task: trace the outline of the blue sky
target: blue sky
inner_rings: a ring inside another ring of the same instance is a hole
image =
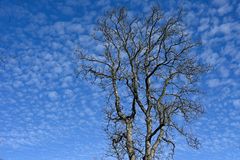
[[[0,157],[4,160],[99,160],[104,157],[107,142],[102,129],[104,125],[103,100],[104,92],[92,85],[77,78],[75,72],[76,64],[73,53],[80,46],[97,52],[101,50],[101,46],[96,45],[89,35],[93,32],[97,20],[107,9],[117,6],[126,6],[133,12],[147,12],[149,8],[155,1],[139,0],[128,1],[124,0],[111,1],[107,0],[92,1],[78,0],[0,0],[0,59],[5,63],[0,63]],[[176,6],[182,6],[185,10],[184,20],[192,37],[201,39],[203,43],[198,56],[202,60],[213,65],[213,70],[202,78],[200,85],[205,94],[202,98],[206,112],[201,118],[192,125],[193,132],[198,135],[202,143],[202,147],[196,151],[188,147],[180,137],[178,141],[175,160],[223,160],[240,160],[240,52],[240,4],[238,0],[180,1],[159,1],[164,11],[176,10]]]

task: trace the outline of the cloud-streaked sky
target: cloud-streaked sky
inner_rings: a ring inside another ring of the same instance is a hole
[[[35,0],[0,0],[0,136],[0,157],[4,160],[93,160],[107,159],[104,155],[107,143],[106,138],[102,129],[104,125],[103,102],[102,98],[104,94],[100,89],[75,77],[76,62],[73,51],[81,46],[88,50],[99,52],[102,47],[94,43],[90,36],[93,32],[97,20],[107,9],[118,6],[127,6],[131,12],[147,12],[152,3],[158,2],[164,11],[176,10],[176,6],[182,6],[185,11],[184,20],[189,32],[193,38],[202,39],[203,45],[198,52],[198,57],[202,60],[213,65],[213,70],[202,79],[200,85],[205,94],[202,98],[206,112],[201,118],[192,125],[192,130],[201,139],[202,147],[196,151],[188,147],[182,139],[178,140],[175,160],[223,160],[240,160],[240,47],[240,0],[192,0],[179,2],[172,0],[166,1],[160,0],[156,1],[138,0],[118,0],[114,1],[106,0]]]

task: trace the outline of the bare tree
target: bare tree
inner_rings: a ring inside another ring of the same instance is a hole
[[[106,128],[107,134],[111,142],[111,155],[120,160],[125,159],[134,160],[138,159],[149,160],[157,159],[167,152],[170,157],[173,155],[176,144],[175,136],[179,134],[185,137],[189,145],[197,149],[199,144],[197,139],[193,137],[187,126],[188,123],[204,112],[196,97],[200,91],[196,87],[199,77],[203,73],[207,71],[206,65],[199,63],[190,51],[199,44],[192,41],[187,33],[181,20],[182,16],[181,12],[174,16],[165,16],[158,7],[152,7],[151,12],[143,16],[134,16],[129,14],[125,8],[115,9],[108,12],[103,18],[99,20],[98,27],[94,39],[103,45],[104,49],[103,53],[91,55],[84,53],[78,49],[77,54],[80,61],[79,73],[84,77],[95,82],[109,92],[106,112],[107,124]]]

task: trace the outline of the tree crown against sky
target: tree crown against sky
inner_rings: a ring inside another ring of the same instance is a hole
[[[168,148],[171,150],[169,155],[173,156],[175,147],[175,134],[179,134],[185,137],[189,145],[194,148],[198,148],[199,143],[196,137],[187,131],[186,126],[192,119],[196,119],[203,111],[200,101],[195,97],[199,92],[196,86],[199,76],[203,73],[207,71],[209,65],[201,63],[191,54],[191,50],[196,47],[200,43],[193,42],[187,33],[181,20],[182,16],[181,10],[175,15],[165,16],[158,6],[153,6],[149,13],[143,17],[129,14],[126,8],[119,8],[111,10],[102,18],[98,22],[98,26],[93,38],[99,42],[103,47],[102,53],[92,55],[86,54],[81,51],[76,51],[80,61],[79,74],[89,80],[94,82],[109,91],[108,106],[106,116],[108,123],[106,130],[111,142],[112,155],[119,159],[123,159],[127,156],[130,160],[140,159],[149,160],[159,158],[166,150],[162,148]]]

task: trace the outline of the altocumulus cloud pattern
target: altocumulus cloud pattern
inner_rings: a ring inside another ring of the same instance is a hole
[[[206,112],[199,121],[192,124],[192,130],[199,136],[202,143],[201,149],[194,151],[187,147],[184,141],[179,136],[177,145],[176,160],[184,160],[188,159],[195,160],[239,160],[240,154],[240,55],[240,19],[240,4],[238,0],[220,0],[206,1],[202,0],[190,1],[158,1],[118,0],[114,1],[106,0],[93,1],[75,0],[56,1],[52,0],[40,0],[36,1],[24,0],[0,0],[0,127],[0,158],[7,160],[75,160],[87,159],[94,160],[107,159],[104,155],[107,144],[106,138],[102,129],[104,125],[104,116],[102,112],[104,105],[102,98],[106,94],[95,87],[77,78],[75,73],[76,65],[74,50],[81,46],[92,52],[100,52],[103,48],[94,42],[90,36],[93,32],[98,18],[109,8],[119,6],[126,6],[133,12],[147,12],[152,4],[157,3],[161,4],[163,10],[167,12],[174,10],[180,5],[185,11],[183,20],[185,21],[189,34],[194,38],[202,40],[203,46],[194,52],[203,61],[212,64],[213,68],[209,74],[202,78],[199,86],[206,92],[202,97]]]

